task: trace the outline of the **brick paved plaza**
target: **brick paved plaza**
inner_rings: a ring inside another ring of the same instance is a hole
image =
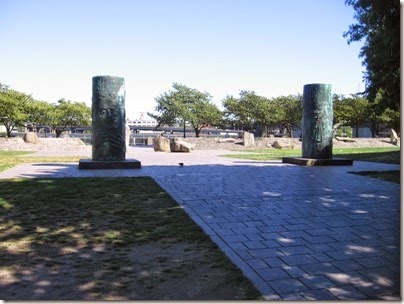
[[[302,167],[274,162],[247,161],[220,157],[227,151],[194,151],[188,154],[157,153],[151,148],[130,147],[126,157],[134,157],[142,162],[142,168],[135,170],[78,170],[78,164],[24,164],[0,173],[0,178],[26,177],[151,176],[175,199],[246,275],[267,299],[304,300],[363,300],[377,299],[400,300],[400,185],[349,173],[353,171],[400,170],[399,165],[364,162],[354,162],[354,166],[322,167]],[[185,166],[179,167],[178,162],[183,162]]]

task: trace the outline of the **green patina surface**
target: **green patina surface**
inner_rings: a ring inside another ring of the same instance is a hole
[[[306,158],[323,159],[328,159],[332,158],[332,140],[333,134],[332,130],[333,122],[333,109],[331,89],[331,84],[308,84],[304,86],[303,101],[303,124],[302,147],[302,157]]]
[[[125,91],[124,78],[120,77],[106,76],[95,76],[92,80],[92,90],[93,94],[92,99],[92,127],[93,131],[92,148],[92,159],[98,161],[120,161],[125,160],[126,149],[125,138]]]

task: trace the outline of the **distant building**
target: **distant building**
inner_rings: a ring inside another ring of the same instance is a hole
[[[127,122],[130,128],[131,127],[141,127],[139,126],[146,127],[156,127],[157,125],[157,121],[149,116],[144,112],[139,112],[137,118],[133,119],[131,118],[127,118]]]

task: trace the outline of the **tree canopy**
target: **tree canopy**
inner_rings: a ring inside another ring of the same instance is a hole
[[[382,97],[383,101],[377,104],[380,113],[389,108],[394,111],[399,111],[400,107],[400,0],[346,0],[345,3],[353,7],[355,11],[354,17],[358,23],[350,25],[348,31],[344,32],[344,37],[348,39],[348,43],[364,40],[364,44],[359,55],[363,60],[363,65],[367,67],[364,74],[364,78],[366,85],[366,93],[370,101],[375,100],[380,88],[384,93]]]
[[[91,121],[91,109],[83,102],[75,102],[68,100],[62,99],[52,106],[52,111],[49,112],[49,116],[47,118],[48,124],[54,128],[56,132],[56,136],[59,137],[62,132],[66,130],[66,127],[71,126],[90,125]]]
[[[90,125],[91,121],[91,109],[82,102],[67,101],[63,99],[59,100],[57,104],[52,104],[42,101],[35,100],[29,95],[8,88],[8,86],[0,84],[0,121],[6,128],[7,137],[10,137],[14,127],[20,126],[24,126],[28,124],[37,125],[48,125],[52,127],[56,130],[56,136],[59,137],[61,133],[65,130],[67,126]]]
[[[27,103],[32,100],[31,96],[11,89],[4,85],[0,85],[0,122],[4,125],[6,129],[7,137],[10,137],[12,131],[16,126],[23,125],[28,118],[27,109]]]
[[[155,111],[160,113],[156,115],[148,112],[148,115],[156,119],[159,126],[162,125],[185,124],[186,122],[190,123],[194,130],[197,138],[204,127],[218,125],[221,121],[222,114],[215,104],[211,100],[212,98],[210,94],[206,92],[201,92],[197,90],[178,83],[174,83],[171,90],[162,94],[155,99],[156,103]]]

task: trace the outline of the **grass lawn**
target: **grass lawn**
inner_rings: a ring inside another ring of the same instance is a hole
[[[356,160],[390,163],[400,164],[400,147],[393,147],[389,148],[379,147],[374,147],[372,148],[333,148],[333,157],[337,158],[341,157],[350,158]],[[237,153],[224,155],[226,157],[254,160],[280,160],[284,157],[301,157],[302,153],[300,149],[274,149],[256,149],[246,150],[242,152],[237,151]]]
[[[0,180],[0,299],[7,300],[193,300],[213,299],[218,300],[257,299],[261,296],[242,273],[189,217],[185,212],[153,179],[146,177],[132,178],[84,178]]]
[[[333,148],[333,157],[338,158],[348,158],[359,161],[381,162],[384,163],[400,164],[400,147],[372,147],[368,148]],[[253,160],[269,161],[270,160],[280,160],[284,157],[301,157],[302,153],[300,149],[261,149],[257,150],[247,150],[243,152],[239,153],[223,155],[226,157]],[[400,183],[400,171],[377,172],[367,171],[358,174],[390,181]]]
[[[76,156],[50,157],[40,157],[30,155],[34,152],[26,151],[4,151],[0,150],[0,172],[10,168],[18,164],[23,163],[32,163],[36,162],[41,163],[48,163],[53,162],[57,163],[64,162],[77,162],[84,157]]]

